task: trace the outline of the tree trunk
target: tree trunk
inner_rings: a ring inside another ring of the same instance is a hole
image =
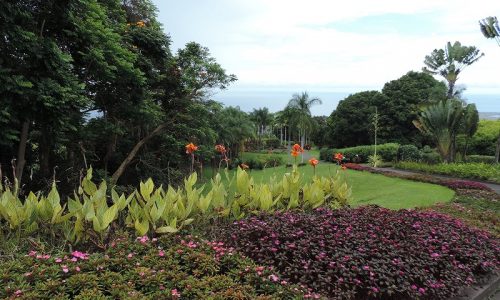
[[[122,175],[127,167],[134,158],[143,145],[147,143],[150,139],[159,134],[163,129],[167,127],[167,123],[163,123],[157,127],[150,133],[136,144],[131,151],[127,156],[122,162],[118,168],[113,174],[111,180],[112,184],[116,184],[118,180]]]
[[[25,156],[27,145],[30,121],[29,120],[25,120],[22,125],[22,127],[19,145],[17,157],[16,174],[16,178],[18,182],[19,186],[21,185],[22,177],[24,171],[25,163],[26,163]]]
[[[448,84],[448,90],[447,97],[448,99],[452,99],[454,96],[454,91],[455,81],[449,81]]]
[[[116,133],[113,133],[112,137],[108,140],[108,142],[106,146],[106,153],[103,160],[104,162],[104,168],[107,174],[108,169],[109,161],[111,157],[114,153],[116,149],[116,147],[118,136]]]
[[[41,173],[44,178],[48,178],[50,175],[50,159],[51,143],[52,139],[50,129],[46,128],[48,127],[43,127],[41,131],[41,139],[39,145],[39,151],[40,169]]]

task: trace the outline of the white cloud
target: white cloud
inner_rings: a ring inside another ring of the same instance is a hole
[[[500,1],[494,0],[477,1],[449,0],[402,1],[398,0],[376,1],[336,1],[328,0],[298,1],[270,0],[236,1],[222,0],[208,2],[217,8],[207,11],[207,2],[191,0],[183,1],[183,7],[177,11],[178,1],[155,1],[160,4],[159,20],[167,23],[165,28],[170,28],[175,48],[188,41],[194,40],[208,46],[215,57],[228,71],[237,75],[239,79],[237,87],[252,86],[307,86],[330,89],[349,89],[356,93],[356,87],[381,88],[385,82],[398,78],[409,70],[420,70],[425,56],[434,49],[444,47],[447,41],[458,40],[466,45],[475,45],[487,54],[464,72],[459,81],[468,87],[469,92],[500,94],[500,49],[493,40],[486,40],[479,31],[478,20],[482,18],[500,13]],[[396,28],[385,32],[342,31],[335,26],[336,22],[354,22],[363,17],[380,17],[382,22],[386,14],[401,14],[411,16],[423,16],[421,21],[409,26],[426,28],[420,32],[409,34]],[[424,22],[431,22],[436,25],[429,30]],[[190,26],[184,26],[184,19]],[[176,19],[172,15],[182,15]],[[174,24],[176,20],[181,24]]]

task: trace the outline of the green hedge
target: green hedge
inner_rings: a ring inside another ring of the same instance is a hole
[[[466,162],[477,163],[482,163],[491,164],[495,163],[495,156],[479,155],[468,155],[466,160],[468,161]]]
[[[409,162],[400,162],[395,166],[402,169],[411,170],[434,174],[439,174],[462,178],[469,179],[476,179],[493,181],[500,183],[500,165],[494,165],[482,163],[453,163],[447,164],[443,163],[431,165],[423,163]]]
[[[320,159],[328,161],[333,161],[333,154],[337,153],[341,153],[350,161],[359,163],[363,163],[368,161],[368,157],[374,153],[374,145],[365,145],[361,146],[337,149],[326,149],[324,148],[320,150]],[[383,160],[387,162],[396,160],[399,148],[399,144],[395,143],[387,143],[385,144],[377,145],[377,154],[381,156]]]

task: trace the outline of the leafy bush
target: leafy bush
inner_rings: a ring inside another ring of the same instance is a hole
[[[409,210],[393,211],[376,207],[362,207],[355,209],[343,209],[337,210],[319,209],[310,214],[292,212],[265,214],[238,221],[222,230],[220,235],[223,240],[259,263],[273,266],[292,282],[306,285],[328,297],[342,299],[350,298],[361,299],[375,298],[390,299],[447,299],[457,293],[464,286],[473,284],[480,276],[497,271],[500,266],[499,240],[485,232],[467,227],[460,221],[435,212],[420,212]]]
[[[460,180],[450,180],[442,182],[444,183],[441,184],[444,185],[450,188],[455,190],[458,189],[464,189],[481,190],[492,191],[492,189],[485,185],[481,183],[477,182]]]
[[[0,261],[0,269],[2,273],[0,280],[0,298],[45,299],[267,299],[277,299],[299,297],[303,296],[302,288],[288,284],[271,268],[257,265],[250,260],[239,255],[221,242],[210,242],[189,237],[184,240],[180,237],[172,238],[150,239],[144,236],[132,242],[127,236],[116,239],[104,253],[89,254],[77,251],[70,253],[49,254],[38,251],[32,251],[27,255],[19,254],[13,259]]]
[[[476,163],[480,163],[491,164],[495,163],[495,156],[477,155],[468,155],[466,159],[467,162]]]
[[[380,167],[383,162],[383,161],[380,155],[376,154],[378,155],[371,155],[368,157],[368,161],[371,166],[376,167],[374,168]]]
[[[280,139],[274,136],[273,137],[265,138],[263,141],[265,145],[265,147],[269,149],[273,149],[281,147],[280,140]]]
[[[489,195],[484,193],[484,191],[477,190],[473,191],[469,190],[469,192],[474,192],[474,194],[467,193],[456,197],[452,203],[441,203],[429,208],[424,209],[441,212],[456,218],[459,218],[469,225],[486,230],[497,237],[500,237],[500,210],[500,203],[498,194],[492,192],[491,195],[495,196],[496,200],[488,199]]]
[[[333,161],[333,155],[336,153],[342,153],[348,160],[352,162],[357,158],[359,163],[363,163],[368,161],[368,157],[374,153],[374,145],[366,145],[340,149],[329,149],[323,151],[323,157],[321,157],[321,152],[320,155],[321,159],[329,161]],[[381,156],[384,161],[396,161],[399,145],[400,144],[392,143],[377,145],[377,154]]]
[[[472,179],[478,179],[494,181],[500,183],[500,165],[490,165],[482,163],[459,163],[441,164],[431,165],[422,163],[408,162],[401,162],[397,164],[397,168],[419,171],[428,173],[448,175],[461,178]]]
[[[398,160],[401,161],[412,161],[417,162],[421,160],[422,158],[422,154],[420,150],[414,145],[410,144],[411,145],[401,145],[398,150]]]
[[[63,205],[54,183],[51,192],[47,195],[30,193],[26,199],[19,199],[16,186],[13,191],[0,185],[0,235],[16,232],[16,237],[58,238],[73,244],[88,241],[95,243],[98,247],[102,247],[105,240],[120,226],[134,229],[139,236],[152,232],[159,234],[172,233],[195,222],[202,223],[221,218],[239,219],[256,212],[295,209],[295,208],[308,209],[322,206],[337,207],[346,206],[352,191],[338,170],[334,177],[314,177],[311,183],[303,184],[302,175],[295,165],[292,170],[278,179],[274,177],[267,183],[254,183],[253,178],[246,172],[239,168],[227,185],[223,183],[219,173],[211,181],[211,188],[207,193],[203,193],[204,186],[196,187],[197,177],[196,172],[184,180],[184,185],[176,189],[172,187],[155,186],[151,179],[140,183],[140,188],[128,194],[119,194],[113,189],[109,189],[104,181],[98,186],[92,182],[92,169],[84,178],[73,198],[68,199],[67,206]]]

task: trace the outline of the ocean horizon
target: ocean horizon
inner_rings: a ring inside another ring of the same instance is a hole
[[[266,89],[233,89],[229,89],[217,93],[213,95],[212,99],[223,103],[227,106],[239,106],[242,111],[250,112],[254,109],[266,107],[272,112],[276,112],[284,109],[293,94],[304,90]],[[330,115],[337,106],[339,101],[356,92],[336,92],[321,91],[315,92],[314,89],[308,89],[309,97],[317,97],[321,99],[324,104],[313,106],[311,110],[312,115],[317,116]],[[464,96],[467,102],[476,104],[478,111],[482,113],[497,113],[500,119],[500,95],[496,94],[476,94],[465,91]]]

